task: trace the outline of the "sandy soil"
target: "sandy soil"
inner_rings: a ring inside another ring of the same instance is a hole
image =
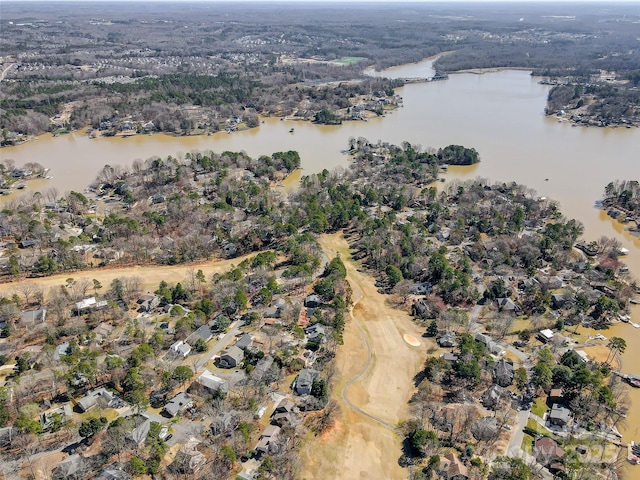
[[[240,257],[229,260],[214,260],[186,265],[162,266],[138,266],[119,268],[110,268],[96,269],[67,273],[41,278],[26,279],[15,282],[0,284],[0,296],[8,296],[19,292],[20,285],[24,283],[33,283],[42,287],[46,296],[50,288],[55,286],[64,285],[67,278],[72,278],[77,281],[82,278],[97,279],[104,287],[98,292],[102,294],[108,289],[111,282],[116,278],[137,276],[141,278],[143,289],[152,291],[157,289],[159,283],[163,280],[170,284],[174,284],[178,282],[184,282],[187,278],[188,269],[202,270],[208,280],[212,274],[226,272],[233,265],[238,265],[245,257]],[[89,288],[89,294],[93,294],[93,289]]]
[[[386,297],[377,292],[373,278],[358,271],[358,267],[350,258],[346,241],[340,234],[321,237],[321,244],[329,259],[340,253],[348,272],[348,280],[352,287],[355,304],[351,321],[347,322],[344,334],[344,345],[338,351],[336,362],[338,373],[332,396],[341,406],[340,417],[334,429],[320,437],[313,438],[302,448],[301,457],[304,466],[301,478],[405,479],[409,473],[397,464],[401,453],[401,439],[393,429],[396,424],[409,416],[407,403],[413,391],[413,377],[424,359],[426,346],[412,347],[404,341],[404,334],[420,338],[421,332],[407,314],[394,309],[386,304]]]

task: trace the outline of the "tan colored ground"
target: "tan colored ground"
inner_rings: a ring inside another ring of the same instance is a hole
[[[161,266],[138,266],[119,268],[106,268],[72,272],[40,278],[26,279],[15,282],[0,284],[0,296],[9,296],[15,293],[19,293],[19,285],[28,282],[40,285],[46,295],[50,288],[55,286],[64,285],[67,278],[72,278],[77,281],[82,278],[96,279],[104,286],[98,293],[104,293],[115,278],[139,276],[142,280],[143,289],[152,291],[157,289],[159,283],[163,280],[170,284],[174,284],[178,282],[184,282],[187,278],[187,272],[191,269],[197,270],[201,269],[208,280],[212,274],[226,272],[233,265],[238,265],[245,257],[240,257],[230,260],[213,260],[187,265]],[[89,293],[93,295],[93,289],[89,288]]]
[[[51,473],[58,463],[68,457],[68,455],[62,452],[54,452],[54,453],[41,457],[33,461],[31,465],[27,462],[24,463],[19,474],[21,479],[29,478],[29,474],[34,476],[36,480],[43,480],[51,478]]]
[[[413,377],[420,368],[427,346],[412,347],[402,338],[406,334],[419,339],[421,332],[408,315],[386,305],[386,297],[377,292],[373,278],[358,271],[359,266],[350,259],[347,243],[341,234],[321,236],[321,246],[330,259],[340,252],[348,273],[348,280],[352,287],[355,305],[352,320],[347,322],[344,334],[344,344],[338,351],[336,362],[338,373],[332,396],[341,405],[341,413],[334,429],[320,437],[311,438],[301,451],[303,465],[302,478],[311,479],[405,479],[408,473],[397,464],[401,453],[401,439],[391,428],[409,416],[407,403],[413,391]],[[364,370],[364,374],[348,386],[349,382]],[[371,352],[370,363],[367,348],[368,344]],[[383,424],[365,415],[380,419]]]

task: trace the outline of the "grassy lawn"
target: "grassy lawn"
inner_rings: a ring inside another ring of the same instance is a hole
[[[532,453],[533,447],[534,438],[531,436],[527,434],[525,434],[523,438],[522,444],[521,447],[524,452],[530,454]]]
[[[347,65],[350,64],[356,63],[362,60],[364,58],[362,57],[343,57],[343,58],[335,60],[334,59],[334,63]]]
[[[531,429],[541,435],[549,437],[557,441],[561,440],[549,430],[545,427],[541,425],[533,419],[529,419],[527,422],[527,427]]]
[[[544,418],[544,414],[548,411],[548,408],[545,402],[541,399],[540,398],[536,398],[536,399],[532,406],[532,413],[537,416],[541,418]]]

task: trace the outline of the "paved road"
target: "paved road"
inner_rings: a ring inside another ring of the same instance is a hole
[[[522,442],[524,438],[524,432],[523,430],[525,427],[529,418],[530,410],[526,410],[518,412],[517,417],[517,421],[513,428],[511,436],[507,449],[507,454],[510,455],[517,450],[521,450]]]

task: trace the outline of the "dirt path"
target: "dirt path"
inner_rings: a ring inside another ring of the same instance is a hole
[[[40,278],[26,279],[15,282],[0,284],[0,296],[9,296],[15,293],[19,293],[20,285],[26,283],[31,283],[39,285],[46,295],[50,288],[55,286],[64,285],[67,278],[72,278],[76,281],[83,278],[96,279],[104,286],[98,293],[103,295],[115,278],[140,276],[143,289],[152,291],[156,290],[160,281],[164,280],[170,284],[186,281],[189,269],[202,270],[208,282],[210,282],[211,275],[215,273],[222,273],[230,269],[231,265],[239,265],[245,257],[240,257],[229,260],[213,260],[187,265],[159,266],[138,266],[118,268],[93,269],[84,271],[72,272]],[[93,289],[89,288],[89,294],[93,295]]]
[[[321,244],[326,255],[332,259],[338,252],[344,260],[355,303],[351,321],[347,322],[344,334],[344,344],[339,350],[336,360],[338,373],[332,397],[341,404],[341,414],[335,428],[327,434],[309,441],[301,453],[304,466],[302,478],[333,478],[366,479],[372,478],[401,479],[408,477],[408,472],[397,464],[401,453],[401,438],[396,434],[395,424],[408,417],[407,402],[413,391],[413,377],[423,362],[425,346],[411,347],[403,339],[404,333],[419,338],[421,333],[407,314],[394,309],[386,304],[386,297],[377,292],[373,278],[358,271],[358,265],[350,259],[347,243],[341,235],[321,236]]]

